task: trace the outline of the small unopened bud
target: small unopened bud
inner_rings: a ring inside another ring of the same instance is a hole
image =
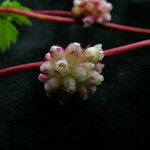
[[[47,61],[48,62],[44,62],[40,67],[41,72],[47,74],[45,75],[49,75],[51,77],[55,75],[55,74],[52,63]]]
[[[96,71],[93,70],[89,72],[88,80],[90,84],[94,85],[97,86],[95,85],[100,85],[102,81],[103,82],[104,81],[104,77],[101,75]]]
[[[95,66],[95,64],[88,62],[84,62],[86,63],[82,63],[78,65],[84,68],[84,69],[89,70],[93,69]]]
[[[85,85],[81,85],[81,87],[80,85],[78,90],[79,92],[79,96],[82,98],[80,99],[87,100],[88,98],[88,94],[87,89]]]
[[[89,90],[92,94],[96,94],[95,93],[97,89],[97,87],[95,86],[91,86],[90,85]]]
[[[58,46],[52,46],[50,50],[50,53],[53,60],[56,61],[64,58],[65,56],[64,49],[62,47]]]
[[[50,53],[47,53],[45,56],[44,60],[46,61],[50,61],[51,60],[51,56]]]
[[[54,77],[50,79],[45,83],[45,85],[44,86],[46,91],[49,93],[53,92],[54,91],[60,86],[60,82],[59,79],[58,79]]]
[[[49,78],[49,76],[45,74],[41,73],[38,78],[40,82],[41,81],[42,82],[46,82]]]
[[[86,80],[87,78],[87,72],[84,68],[80,67],[76,67],[73,73],[73,76],[78,80],[76,81],[82,82]]]
[[[74,0],[73,2],[75,6],[80,6],[81,4],[81,0]]]
[[[84,25],[86,27],[87,27],[93,24],[94,22],[94,18],[92,16],[88,16],[83,19]]]
[[[102,60],[104,56],[102,49],[102,45],[100,44],[96,45],[94,47],[90,47],[85,50],[85,55],[91,62],[96,63],[97,63],[97,62]]]
[[[40,71],[44,73],[48,74],[48,71],[50,67],[50,63],[48,62],[44,62],[40,67]]]
[[[107,5],[108,12],[109,10],[110,12],[113,8],[113,5],[110,3],[105,4]]]
[[[76,84],[74,79],[70,77],[68,77],[64,79],[63,83],[63,87],[64,91],[68,92],[69,93],[74,93],[76,90]]]
[[[111,21],[111,15],[108,13],[107,12],[104,16],[104,21]]]
[[[69,44],[66,49],[65,52],[67,54],[69,54],[75,56],[80,56],[80,55],[83,51],[79,43],[75,42],[70,44]]]
[[[95,66],[94,70],[100,73],[102,73],[102,69],[104,68],[104,64],[99,63],[98,62]]]

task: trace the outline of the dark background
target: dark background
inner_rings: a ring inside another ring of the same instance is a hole
[[[42,84],[38,82],[37,78],[39,70],[15,75],[8,77],[0,78],[0,150],[58,150],[62,149],[67,150],[95,149],[122,150],[128,150],[145,149],[150,149],[150,115],[150,100],[149,96],[150,92],[150,53],[148,48],[134,52],[119,55],[104,59],[103,62],[106,66],[103,72],[105,81],[95,95],[90,96],[88,101],[84,102],[80,102],[64,107],[59,106],[58,103],[52,102],[45,96],[45,92]],[[97,27],[85,28],[81,25],[73,25],[43,22],[33,20],[33,27],[18,27],[20,31],[20,35],[17,44],[4,54],[0,54],[0,68],[26,63],[43,60],[43,56],[49,49],[51,45],[58,44],[64,46],[75,41],[79,42],[84,46],[91,44],[102,43],[104,49],[115,47],[142,40],[148,39],[150,36],[107,30]],[[147,28],[150,28],[150,0],[112,0],[114,7],[112,12],[113,22],[123,24]],[[50,9],[69,10],[72,6],[71,0],[21,0],[23,4],[34,9]],[[56,102],[56,98],[51,98]]]

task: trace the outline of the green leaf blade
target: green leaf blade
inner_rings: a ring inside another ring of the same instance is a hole
[[[3,19],[0,19],[0,49],[3,54],[6,50],[6,49],[10,48],[11,44],[17,43],[16,42],[17,38],[19,34],[16,28],[12,23],[7,20]]]
[[[18,15],[11,13],[6,13],[4,14],[0,14],[0,52],[2,52],[2,53],[6,51],[6,49],[10,48],[11,45],[16,43],[18,35],[19,35],[18,31],[14,25],[11,23],[14,22],[19,25],[24,25],[31,26],[32,24],[30,20],[26,17],[24,16]],[[14,0],[15,1],[5,0],[0,4],[0,8],[12,8],[25,11],[30,11],[30,9],[21,5],[18,1]]]
[[[9,15],[10,18],[11,16],[11,20],[16,22],[16,23],[20,25],[24,25],[31,26],[32,24],[30,20],[26,17],[20,15],[10,14],[12,13],[8,14],[5,14],[8,16]],[[12,2],[8,1],[4,1],[1,5],[0,9],[1,8],[14,8],[19,10],[30,11],[30,9],[21,5],[19,2],[15,1],[10,1]]]

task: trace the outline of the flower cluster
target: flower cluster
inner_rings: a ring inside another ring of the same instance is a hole
[[[88,26],[94,23],[98,23],[100,24],[104,22],[111,21],[111,16],[110,12],[112,9],[112,4],[107,2],[106,0],[74,0],[74,7],[72,9],[73,13],[76,17],[80,17],[83,18],[83,21],[86,26]]]
[[[71,94],[77,92],[79,93],[80,97],[85,101],[88,97],[88,93],[90,92],[94,94],[96,92],[97,86],[101,84],[104,79],[101,73],[104,66],[104,65],[98,62],[103,59],[104,55],[102,49],[102,45],[100,44],[96,45],[92,47],[87,47],[86,49],[82,49],[79,43],[70,43],[64,50],[62,47],[58,46],[53,46],[50,48],[50,52],[45,55],[45,60],[43,64],[40,67],[41,72],[42,72],[39,76],[39,81],[44,82],[44,86],[47,93],[47,95],[51,95],[52,92],[60,90]]]

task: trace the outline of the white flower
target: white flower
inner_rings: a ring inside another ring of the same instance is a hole
[[[111,20],[111,16],[110,11],[111,11],[113,7],[111,3],[109,3],[105,0],[74,0],[73,3],[74,7],[73,5],[72,11],[74,15],[75,16],[81,18],[82,18],[82,20],[86,27],[87,26],[88,26],[94,23],[98,23],[100,24],[104,22],[110,21]]]
[[[82,49],[79,43],[74,42],[74,43],[69,44],[65,50],[62,48],[58,46],[52,46],[49,53],[46,54],[45,58],[45,62],[41,65],[40,69],[42,73],[41,73],[38,78],[41,82],[45,82],[44,83],[45,90],[49,96],[53,92],[57,90],[58,91],[64,91],[64,93],[68,93],[72,94],[78,92],[80,96],[85,101],[88,97],[88,93],[95,93],[97,89],[97,85],[99,85],[103,82],[104,78],[101,74],[104,65],[98,62],[101,61],[104,56],[102,49],[102,45],[100,44],[84,49]]]
[[[69,65],[67,61],[68,60],[63,59],[65,60],[59,60],[54,63],[54,69],[59,72],[59,73],[64,74],[69,72]]]

